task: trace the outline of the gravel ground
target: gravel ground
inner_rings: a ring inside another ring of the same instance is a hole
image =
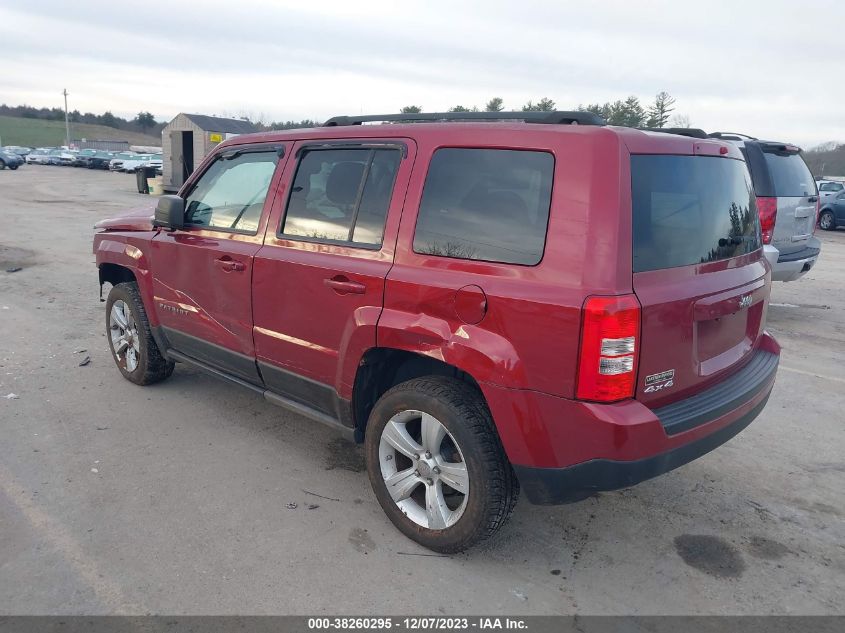
[[[602,495],[574,505],[541,509],[521,500],[512,521],[493,541],[459,556],[437,557],[407,540],[390,525],[369,489],[360,449],[320,426],[269,404],[259,397],[179,365],[171,381],[143,389],[122,379],[110,359],[91,248],[93,222],[144,201],[134,190],[134,177],[70,168],[27,166],[0,176],[0,614],[200,614],[459,613],[818,614],[845,613],[845,373],[845,231],[824,234],[821,262],[801,281],[774,286],[768,326],[784,347],[780,374],[766,410],[746,431],[713,453],[674,472],[631,489]]]

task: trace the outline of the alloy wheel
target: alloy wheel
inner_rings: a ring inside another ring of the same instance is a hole
[[[824,213],[821,217],[819,223],[820,227],[824,230],[830,230],[832,227],[832,216],[828,213]]]
[[[131,373],[138,367],[140,352],[140,341],[136,322],[128,305],[122,300],[116,300],[112,305],[109,317],[110,337],[112,348],[120,366]]]
[[[430,414],[416,410],[408,410],[397,413],[389,420],[382,431],[379,446],[379,460],[381,473],[389,495],[402,512],[417,525],[432,530],[443,530],[455,524],[463,515],[470,493],[470,484],[467,466],[457,442],[440,421]]]

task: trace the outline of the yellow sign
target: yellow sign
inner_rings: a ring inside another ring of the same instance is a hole
[[[223,141],[223,135],[219,133],[211,133],[210,132],[209,137],[210,142],[215,143],[219,143]]]

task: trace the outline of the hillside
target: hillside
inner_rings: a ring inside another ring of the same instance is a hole
[[[845,177],[845,144],[841,144],[834,148],[824,147],[822,151],[814,150],[807,151],[803,155],[813,175],[817,177],[824,176],[840,176]]]
[[[3,145],[18,145],[34,147],[47,146],[59,146],[65,144],[65,125],[63,121],[54,121],[4,116],[0,116],[0,137]],[[75,139],[124,140],[134,145],[161,146],[161,137],[120,130],[105,126],[79,123],[71,123],[71,137]]]

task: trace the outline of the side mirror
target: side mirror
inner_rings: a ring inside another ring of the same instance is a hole
[[[159,198],[155,212],[153,222],[153,227],[160,227],[172,230],[184,228],[184,200],[180,197],[176,195],[164,195]]]

